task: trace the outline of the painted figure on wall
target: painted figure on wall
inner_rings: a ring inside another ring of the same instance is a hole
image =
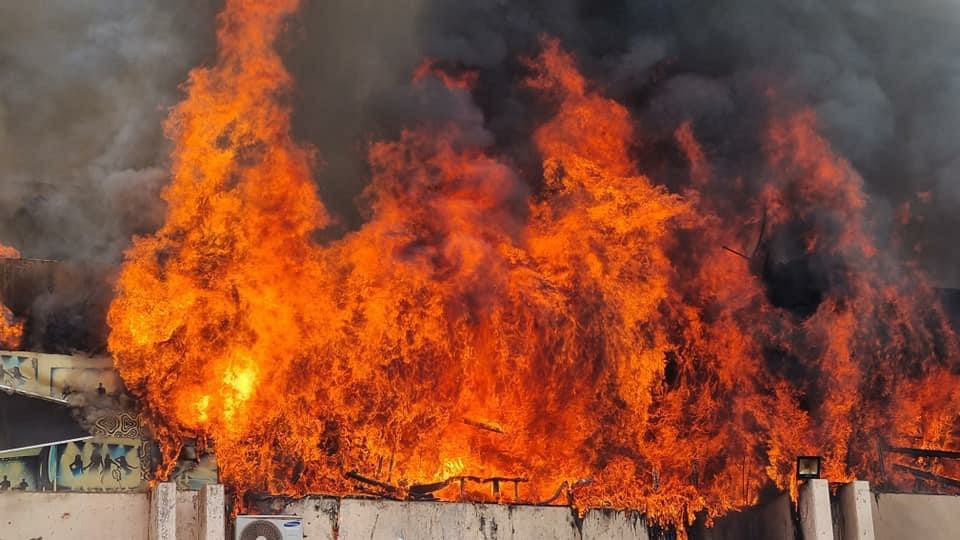
[[[84,468],[85,472],[95,468],[97,471],[101,471],[103,468],[103,456],[101,452],[101,445],[93,443],[93,451],[89,459],[88,465]]]
[[[37,457],[41,451],[37,449],[19,453],[16,457],[0,458],[0,491],[19,490],[30,490],[35,489],[38,483],[39,466]]]
[[[93,438],[52,445],[27,451],[0,455],[0,491],[146,491],[160,455],[159,450],[137,414],[123,384],[109,358],[7,352],[0,354],[0,385],[66,402],[76,408]],[[217,467],[213,454],[195,453],[194,457],[179,463],[171,478],[183,489],[198,489],[205,484],[217,483]]]
[[[78,453],[74,458],[73,462],[70,464],[69,469],[75,477],[81,475],[84,471],[84,466],[82,457]]]
[[[0,384],[17,388],[23,388],[26,386],[30,386],[35,382],[37,369],[37,359],[26,356],[4,354],[0,356]],[[35,390],[32,388],[24,388],[28,390]]]
[[[57,486],[59,490],[94,491],[132,491],[146,489],[147,478],[141,469],[141,464],[137,456],[141,441],[121,438],[100,437],[96,442],[75,442],[62,445],[58,448]]]
[[[127,461],[125,455],[120,455],[122,456],[117,457],[115,461],[117,465],[125,474],[129,474],[133,472],[133,468],[131,466]]]

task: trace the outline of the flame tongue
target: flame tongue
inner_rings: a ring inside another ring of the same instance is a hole
[[[575,487],[578,504],[630,506],[661,522],[679,523],[701,509],[714,516],[755,500],[764,482],[790,488],[794,455],[824,453],[832,479],[871,474],[870,457],[877,433],[893,438],[911,431],[931,445],[946,441],[960,396],[943,389],[955,387],[956,343],[921,276],[904,270],[895,275],[865,235],[861,181],[818,135],[809,113],[773,122],[768,134],[769,177],[759,205],[737,209],[709,196],[714,174],[689,124],[676,131],[698,191],[674,196],[643,175],[630,157],[634,126],[626,108],[594,91],[555,41],[545,41],[526,84],[556,106],[556,114],[533,133],[544,171],[543,192],[530,197],[509,163],[464,142],[456,129],[407,131],[396,141],[371,145],[370,219],[361,229],[324,247],[309,239],[329,222],[310,179],[312,152],[292,142],[285,96],[292,82],[271,44],[298,2],[229,1],[220,19],[218,63],[191,73],[187,99],[173,111],[166,129],[175,144],[167,221],[156,235],[138,240],[128,254],[110,314],[110,345],[122,375],[152,414],[171,458],[181,437],[196,433],[214,439],[222,480],[238,489],[275,493],[352,492],[359,478],[382,490],[429,484],[445,499],[461,496],[446,481],[465,476],[528,478],[520,497],[527,502],[549,500],[563,483]],[[765,235],[779,239],[804,224],[797,260],[826,259],[831,284],[803,310],[767,290],[786,264],[762,253],[746,261],[719,248],[766,213]],[[451,92],[470,87],[450,79]]]
[[[17,319],[14,314],[8,307],[3,304],[3,298],[0,296],[0,349],[15,350],[19,348],[23,339],[24,325],[24,321]],[[21,257],[20,253],[17,249],[0,244],[0,259],[17,259]]]
[[[230,1],[220,17],[218,64],[191,72],[187,99],[174,109],[165,127],[174,143],[172,182],[164,194],[170,209],[163,227],[154,237],[139,239],[130,252],[110,315],[112,331],[110,343],[121,372],[172,431],[173,440],[186,428],[229,437],[244,434],[257,416],[255,403],[267,404],[277,396],[266,392],[274,378],[291,374],[290,362],[303,353],[300,344],[309,341],[297,334],[312,294],[303,284],[315,281],[305,277],[314,266],[309,235],[327,222],[326,213],[316,197],[310,175],[312,153],[290,140],[289,110],[280,100],[290,87],[290,77],[272,46],[285,18],[298,9],[297,1],[263,2]],[[225,473],[231,475],[227,453]]]
[[[24,327],[23,321],[17,320],[12,311],[1,303],[0,306],[0,349],[9,350],[18,350],[22,339]]]

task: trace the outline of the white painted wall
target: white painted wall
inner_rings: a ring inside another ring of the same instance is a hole
[[[806,481],[800,488],[798,508],[800,519],[801,534],[804,540],[834,540],[834,536],[832,512],[830,497],[829,482],[825,479],[812,479]]]
[[[645,539],[649,537],[645,522],[641,514],[634,512],[627,512],[596,510],[591,510],[584,518],[581,528],[581,535],[583,540],[630,539]]]
[[[387,540],[427,538],[440,538],[452,540],[483,540],[490,539],[515,540],[541,538],[570,539],[579,538],[571,511],[567,508],[549,507],[515,507],[499,505],[452,503],[427,503],[359,500],[345,500],[341,503],[339,517],[339,538],[343,540]]]
[[[872,497],[874,529],[876,540],[953,540],[960,539],[960,496],[908,494],[894,494],[880,493]]]
[[[289,503],[282,513],[303,517],[304,540],[338,540],[334,532],[337,526],[340,503],[339,499],[331,498],[309,497]]]
[[[648,533],[643,521],[636,514],[610,511],[591,511],[579,526],[571,509],[563,507],[519,506],[432,502],[402,502],[382,500],[308,498],[290,503],[284,508],[284,513],[302,516],[304,520],[304,535],[306,540],[399,540],[423,539],[468,540],[648,540]]]
[[[0,540],[26,540],[30,539],[57,540],[112,539],[135,540],[147,540],[149,506],[147,493],[91,493],[7,492],[0,494]]]
[[[691,537],[704,540],[796,540],[797,534],[792,512],[793,504],[788,494],[785,493],[763,505],[747,508],[737,512],[732,512],[716,520],[712,528],[698,527],[691,531]]]
[[[591,511],[579,526],[568,508],[372,500],[307,498],[287,504],[284,512],[304,517],[305,540],[327,540],[342,539],[447,538],[457,540],[515,539],[600,540],[649,539],[642,520],[635,514],[606,511]],[[149,499],[146,493],[0,492],[0,540],[70,540],[103,539],[146,540],[149,516]],[[927,540],[952,540],[960,538],[960,496],[898,494],[879,494],[870,496],[876,540],[922,539]],[[716,528],[700,532],[703,537],[715,540],[734,538],[748,530],[768,538],[792,538],[792,524],[788,499],[782,498],[761,509],[734,514],[718,521]],[[197,492],[179,492],[176,497],[176,522],[177,540],[197,540],[199,524]],[[749,521],[731,527],[734,521]]]
[[[835,537],[839,540],[876,540],[871,502],[872,498],[868,481],[853,481],[841,487],[838,494],[838,505],[834,514],[834,521]],[[837,524],[841,526],[837,533]]]

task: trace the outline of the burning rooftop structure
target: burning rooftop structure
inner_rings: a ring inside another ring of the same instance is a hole
[[[435,130],[414,128],[370,146],[369,220],[341,239],[319,243],[314,235],[331,221],[310,180],[314,151],[293,141],[286,95],[294,84],[273,45],[297,1],[275,3],[229,2],[219,19],[217,62],[191,72],[186,99],[172,111],[166,128],[175,145],[166,221],[156,234],[138,239],[127,256],[110,313],[110,347],[124,380],[151,413],[169,459],[185,436],[215,443],[222,480],[239,490],[291,495],[352,492],[358,476],[398,493],[429,485],[438,498],[460,497],[459,477],[523,478],[516,495],[524,502],[548,501],[562,483],[576,484],[575,503],[638,508],[659,521],[679,523],[700,510],[716,516],[756,498],[766,482],[789,490],[796,454],[824,454],[827,475],[838,480],[875,474],[877,438],[941,447],[955,438],[957,342],[921,271],[897,265],[877,249],[867,233],[862,180],[822,137],[812,111],[783,112],[776,91],[768,93],[768,119],[759,136],[764,162],[753,187],[730,199],[725,178],[720,198],[711,165],[689,123],[677,128],[676,139],[690,170],[687,188],[673,193],[645,174],[630,150],[644,138],[622,106],[579,72],[574,57],[551,37],[543,37],[538,55],[521,59],[527,76],[521,83],[544,107],[532,136],[542,180],[528,188],[514,163],[471,141],[454,125]],[[433,68],[430,74],[455,93],[469,93],[471,74]],[[766,473],[749,479],[745,495],[731,492],[745,468]]]
[[[960,343],[930,276],[902,255],[904,238],[879,238],[864,179],[825,135],[819,114],[778,81],[758,76],[742,92],[752,99],[753,114],[742,119],[750,135],[724,138],[724,128],[682,117],[671,123],[646,122],[634,110],[676,61],[663,58],[631,96],[612,91],[561,37],[542,32],[527,51],[509,58],[511,81],[483,65],[427,58],[409,76],[412,95],[442,95],[449,103],[495,102],[513,114],[504,138],[462,110],[441,122],[413,121],[391,137],[376,137],[365,148],[369,180],[362,194],[363,220],[348,228],[316,189],[325,151],[298,140],[294,118],[297,83],[282,55],[288,28],[302,6],[298,0],[227,0],[217,19],[215,58],[190,72],[183,101],[171,109],[164,128],[172,146],[162,225],[135,238],[123,258],[107,316],[108,351],[158,444],[157,478],[170,476],[187,441],[216,455],[220,480],[242,501],[246,493],[286,496],[365,493],[394,498],[571,504],[580,509],[610,507],[640,510],[654,523],[682,528],[700,514],[712,519],[760,501],[767,491],[797,491],[796,456],[823,456],[823,476],[837,482],[860,478],[907,490],[919,477],[905,468],[884,467],[884,450],[959,447]],[[0,343],[17,349],[25,324],[4,307]],[[954,463],[937,463],[925,472],[947,478],[960,474]]]

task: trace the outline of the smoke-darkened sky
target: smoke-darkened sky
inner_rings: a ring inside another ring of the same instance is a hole
[[[908,247],[919,246],[921,262],[941,285],[960,285],[960,260],[950,234],[960,225],[960,138],[954,136],[960,122],[960,4],[952,0],[849,0],[785,0],[495,1],[465,0],[331,1],[307,0],[281,47],[298,83],[294,121],[298,137],[316,146],[323,162],[316,174],[320,193],[346,229],[362,220],[354,200],[366,184],[365,149],[372,139],[395,136],[402,127],[455,120],[475,140],[509,153],[521,166],[528,160],[530,127],[538,116],[520,82],[524,74],[520,58],[535,53],[540,35],[553,35],[577,55],[586,74],[634,111],[642,141],[666,140],[680,122],[690,119],[720,172],[743,170],[756,139],[763,92],[774,87],[787,103],[815,108],[827,137],[865,178],[880,235],[887,235],[896,208],[909,201],[916,219],[904,232]],[[0,8],[0,242],[15,245],[27,255],[115,264],[132,235],[150,232],[164,216],[159,193],[166,180],[167,151],[161,124],[191,66],[211,60],[216,0],[52,0],[45,2],[5,2]],[[430,85],[410,86],[411,73],[426,55],[454,69],[478,70],[480,79],[471,99]],[[928,203],[917,193],[932,193]]]

